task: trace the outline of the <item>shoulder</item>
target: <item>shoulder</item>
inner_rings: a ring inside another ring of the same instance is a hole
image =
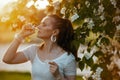
[[[36,44],[32,44],[27,47],[32,48],[39,46]]]
[[[71,52],[68,56],[67,54],[67,57],[65,61],[64,67],[64,71],[65,75],[76,75],[76,63],[75,58]]]
[[[71,63],[69,62],[75,61],[75,58],[73,54],[71,52],[69,55],[67,51],[66,62],[67,63]]]
[[[64,62],[64,64],[68,64],[73,61],[75,62],[75,58],[73,54],[72,53],[68,54],[68,52],[64,52],[64,53],[60,59],[60,62]]]
[[[31,49],[37,46],[36,44],[32,44],[30,45],[29,45],[23,49]]]

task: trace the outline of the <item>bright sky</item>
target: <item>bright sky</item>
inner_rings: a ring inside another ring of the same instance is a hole
[[[9,2],[13,2],[18,0],[0,0],[0,9],[4,7],[4,5],[8,4]]]
[[[29,8],[33,3],[35,7],[39,9],[41,9],[45,8],[48,4],[47,0],[42,0],[44,1],[39,0],[35,1],[37,2],[35,3],[31,0],[28,5]],[[8,4],[9,2],[13,2],[18,0],[0,0],[0,9],[4,7],[4,5]]]

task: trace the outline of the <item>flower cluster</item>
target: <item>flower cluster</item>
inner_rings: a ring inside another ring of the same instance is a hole
[[[16,17],[22,22],[26,20],[27,19],[23,16],[19,15]]]
[[[120,23],[117,27],[116,25],[117,30],[120,30]]]
[[[89,24],[87,25],[88,29],[93,29],[93,26],[95,26],[94,22],[92,18],[86,18],[85,17],[84,22]]]
[[[116,3],[117,5],[116,0],[110,0],[111,4],[115,6],[113,7],[116,8]]]
[[[73,16],[71,16],[71,22],[73,22],[79,18],[79,15],[76,13],[75,12]]]
[[[9,20],[11,18],[8,16],[4,16],[1,18],[1,22],[5,22]]]
[[[87,8],[90,6],[90,2],[88,1],[86,1],[85,4]]]
[[[99,5],[98,11],[98,15],[102,14],[104,10],[104,7],[102,3],[101,5]]]
[[[28,8],[30,8],[33,4],[34,6],[34,1],[32,0],[30,1],[26,4],[27,9]]]
[[[66,7],[63,7],[60,12],[60,13],[65,15]]]
[[[100,76],[102,71],[104,70],[100,67],[97,67],[96,71],[92,76],[93,79],[96,80],[102,80]]]

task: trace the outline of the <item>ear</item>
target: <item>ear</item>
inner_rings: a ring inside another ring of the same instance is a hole
[[[59,33],[59,29],[55,29],[53,32],[53,35],[58,35]]]

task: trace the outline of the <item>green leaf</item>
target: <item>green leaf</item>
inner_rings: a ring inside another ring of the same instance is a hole
[[[77,59],[77,63],[78,62],[82,59],[78,57]]]
[[[92,48],[88,47],[87,51],[90,53],[91,49]]]
[[[86,58],[86,64],[91,67],[94,63],[93,58],[92,60],[92,56],[91,58],[87,60]]]
[[[81,44],[85,44],[85,38],[82,38],[79,40]]]
[[[98,51],[93,54],[97,57],[104,55],[102,51]]]
[[[73,40],[72,43],[76,49],[78,49],[80,44],[80,41],[76,40]]]
[[[84,69],[85,65],[86,64],[82,61],[80,61],[79,64],[78,64],[81,71]]]
[[[99,68],[99,65],[98,64],[94,64],[91,68],[91,70],[95,72],[98,66]]]
[[[86,63],[87,65],[91,67],[94,63],[93,58],[92,60],[92,56],[90,59],[86,59],[85,55],[82,59],[82,61]]]
[[[107,46],[110,42],[109,39],[104,37],[104,38],[101,39],[101,43],[107,44]]]

